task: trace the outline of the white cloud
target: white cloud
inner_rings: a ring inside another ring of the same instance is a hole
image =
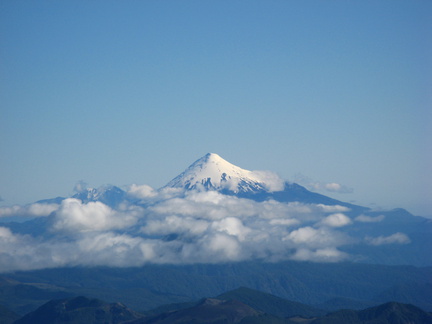
[[[326,262],[338,262],[348,258],[349,256],[345,253],[340,251],[335,248],[328,248],[312,250],[302,248],[297,250],[295,254],[290,258],[293,260],[303,261]]]
[[[124,234],[117,234],[110,232],[104,232],[90,235],[85,235],[76,242],[77,249],[81,255],[75,261],[74,259],[73,265],[88,265],[127,266],[139,266],[155,257],[151,247],[146,252],[144,247],[146,244],[145,240],[140,237],[136,237]]]
[[[22,216],[26,214],[25,211],[25,207],[17,206],[19,205],[13,205],[15,206],[1,207],[0,208],[0,217],[18,216]]]
[[[128,187],[126,192],[129,197],[137,199],[142,203],[159,202],[163,200],[168,200],[174,198],[180,198],[184,196],[185,192],[182,188],[163,187],[163,188],[157,190],[148,185],[143,185],[133,184]]]
[[[260,179],[261,182],[266,184],[266,189],[271,192],[284,190],[285,181],[281,178],[275,173],[270,171],[252,171],[252,173],[256,178]]]
[[[345,234],[326,228],[320,228],[316,229],[309,226],[305,226],[307,227],[302,227],[291,232],[283,239],[285,240],[294,243],[294,246],[312,248],[312,249],[325,248],[337,247],[345,244],[349,242],[349,240]]]
[[[376,246],[388,244],[407,244],[411,242],[409,238],[406,234],[399,232],[393,234],[388,236],[370,237],[366,237],[365,239],[368,244],[374,245]]]
[[[4,242],[8,241],[12,241],[14,240],[14,236],[10,230],[10,229],[4,227],[0,227],[0,240]]]
[[[179,198],[179,197],[166,200],[160,203],[148,208],[148,211],[154,214],[161,215],[176,215],[196,217],[203,219],[213,220],[222,219],[232,215],[239,217],[249,217],[257,214],[259,211],[254,208],[254,207],[259,204],[246,199],[240,199],[233,196],[229,196],[223,195],[215,191],[205,191],[201,192],[193,191],[186,194],[185,198]]]
[[[379,222],[383,221],[385,219],[385,215],[380,215],[375,217],[364,215],[363,214],[358,216],[353,220],[360,222],[370,223]]]
[[[27,214],[50,216],[49,237],[20,235],[5,227],[0,227],[0,271],[39,269],[44,267],[105,265],[110,266],[139,266],[149,262],[174,264],[203,262],[210,263],[257,259],[271,261],[291,259],[321,262],[336,262],[350,257],[338,248],[353,242],[347,234],[342,233],[341,227],[350,224],[351,220],[344,213],[350,210],[342,206],[329,206],[321,204],[283,203],[272,200],[259,202],[221,194],[215,191],[192,191],[186,192],[176,189],[153,190],[150,186],[131,185],[129,195],[139,199],[142,206],[124,203],[116,209],[99,202],[84,203],[74,198],[65,199],[61,205],[34,205],[13,207],[9,210],[1,209],[7,215],[17,214],[25,210]],[[396,233],[390,236],[364,239],[370,246],[395,243],[402,244],[410,241],[406,234]],[[355,221],[371,221],[368,217],[359,217]],[[378,221],[380,216],[371,220]]]
[[[154,197],[158,194],[156,190],[155,190],[151,187],[147,185],[140,185],[132,184],[129,189],[128,188],[127,194],[133,197],[140,199],[145,199]]]
[[[182,217],[174,215],[171,215],[164,218],[152,219],[147,222],[145,226],[141,227],[141,232],[145,234],[152,235],[168,235],[174,233],[190,236],[194,236],[199,235],[205,232],[208,228],[210,224],[208,221],[191,217]]]
[[[296,219],[284,219],[278,218],[280,219],[272,219],[268,222],[272,225],[273,225],[292,226],[300,224],[300,221]]]
[[[239,261],[242,259],[241,246],[236,238],[231,235],[229,235],[222,233],[215,233],[210,235],[207,240],[203,243],[204,248],[208,254],[208,258],[207,262],[212,260],[217,261]]]
[[[79,199],[69,198],[63,201],[59,209],[55,214],[55,219],[53,229],[57,231],[75,232],[90,231],[100,231],[125,228],[135,224],[141,211],[140,208],[136,207],[123,211],[117,211],[112,209],[108,206],[100,202],[90,202],[84,205]]]
[[[53,212],[58,209],[59,205],[53,203],[51,204],[35,203],[28,205],[24,206],[20,206],[16,205],[8,207],[0,207],[0,217],[11,217],[15,216],[24,217],[44,217],[49,215]]]
[[[330,192],[343,193],[352,193],[353,191],[353,189],[343,185],[337,183],[331,182],[333,183],[328,183],[322,184],[323,188],[328,191]]]
[[[344,206],[336,205],[330,205],[318,204],[317,207],[321,209],[323,212],[327,213],[346,212],[350,211],[350,208]]]
[[[213,222],[211,228],[219,232],[224,232],[232,236],[236,236],[239,240],[240,241],[244,241],[248,233],[252,232],[249,228],[245,227],[240,219],[233,217],[228,217],[221,220]]]
[[[323,219],[319,224],[332,227],[342,227],[348,225],[352,223],[351,219],[345,215],[341,213],[336,213],[328,216]]]

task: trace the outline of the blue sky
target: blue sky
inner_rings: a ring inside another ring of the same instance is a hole
[[[432,1],[156,1],[0,1],[0,189],[1,205],[23,204],[46,198],[69,195],[77,181],[83,180],[91,186],[145,184],[159,188],[194,161],[208,152],[215,152],[232,163],[249,170],[272,170],[287,180],[304,179],[317,183],[337,182],[353,190],[351,194],[323,193],[342,200],[379,208],[403,207],[418,215],[432,216],[432,77]]]

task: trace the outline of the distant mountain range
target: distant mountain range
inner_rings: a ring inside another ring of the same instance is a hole
[[[147,241],[151,239],[150,245],[155,246],[153,239],[160,238],[156,246],[163,246],[173,256],[173,245],[167,241],[176,242],[184,248],[189,248],[191,240],[197,242],[205,241],[212,246],[217,242],[207,241],[213,236],[205,233],[211,231],[223,235],[222,240],[237,246],[235,250],[217,248],[222,255],[210,260],[279,259],[289,258],[304,261],[328,261],[350,260],[358,262],[389,264],[409,264],[419,266],[432,266],[432,220],[415,216],[402,209],[378,211],[344,202],[310,191],[298,184],[285,181],[269,171],[249,171],[229,163],[216,154],[209,153],[196,161],[183,172],[162,188],[155,190],[147,186],[135,185],[126,190],[110,185],[94,188],[84,188],[68,199],[60,197],[38,201],[34,204],[17,209],[16,216],[29,214],[31,210],[44,208],[52,212],[44,217],[25,218],[20,222],[4,222],[0,224],[17,234],[61,240],[62,235],[76,231],[113,230]],[[204,251],[194,254],[203,256],[194,261],[190,252],[186,256],[166,257],[156,263],[207,262],[211,251]],[[279,231],[273,236],[274,244],[267,237],[271,231]],[[269,244],[268,252],[260,251],[265,244]],[[149,256],[167,252],[151,251]],[[224,213],[219,220],[215,218],[216,213]],[[262,245],[255,240],[262,236]],[[141,264],[137,260],[130,265]],[[200,249],[207,245],[200,243]],[[116,226],[110,225],[115,220]]]
[[[65,323],[78,324],[178,324],[182,323],[201,324],[239,324],[273,324],[286,324],[301,323],[320,324],[327,323],[336,324],[340,323],[365,324],[404,324],[425,324],[432,323],[432,314],[412,305],[390,302],[362,310],[341,310],[327,314],[322,310],[247,288],[240,288],[209,299],[205,298],[195,302],[181,305],[166,305],[146,314],[138,313],[120,303],[109,303],[80,296],[64,299],[51,300],[34,311],[20,317],[5,308],[0,308],[0,322],[4,324],[61,324]]]
[[[118,301],[145,313],[147,317],[129,318],[146,324],[151,315],[155,323],[179,323],[187,316],[196,312],[206,315],[216,309],[227,317],[239,319],[241,323],[283,323],[304,322],[325,323],[345,318],[354,323],[372,323],[377,317],[385,323],[388,314],[418,312],[403,304],[411,304],[428,311],[432,311],[432,220],[412,215],[404,209],[378,211],[337,200],[308,190],[298,184],[284,181],[271,172],[245,170],[226,161],[216,154],[210,153],[198,160],[162,188],[154,189],[146,185],[134,185],[124,188],[108,185],[97,188],[82,188],[72,196],[42,200],[25,206],[14,206],[0,210],[0,284],[0,304],[9,308],[0,310],[7,318],[15,318],[34,311],[43,304],[54,299],[68,300],[80,294],[95,299]],[[101,309],[92,309],[92,314],[113,322],[111,310],[123,315],[129,313],[122,306],[96,303]],[[196,304],[201,296],[216,296],[216,302],[212,299]],[[382,308],[369,308],[393,301]],[[72,315],[82,314],[80,306]],[[294,319],[296,314],[310,319]],[[265,296],[255,290],[263,291],[273,296]],[[339,313],[340,308],[354,311]],[[240,320],[238,314],[248,314]],[[325,315],[329,310],[337,313]],[[61,307],[54,303],[49,307]]]
[[[288,182],[281,179],[273,173],[266,171],[251,171],[243,169],[230,163],[214,153],[209,153],[196,161],[183,172],[158,190],[162,191],[170,188],[184,190],[216,191],[228,195],[260,201],[271,199],[281,202],[295,202],[347,206],[352,210],[358,212],[368,211],[370,208],[355,205],[337,200],[317,193],[312,192],[297,184]],[[85,203],[99,201],[111,207],[117,207],[122,201],[137,202],[136,198],[127,195],[127,192],[116,186],[106,185],[99,188],[85,188],[71,197],[80,200]],[[57,198],[38,201],[38,203],[58,203],[66,198],[58,197]]]

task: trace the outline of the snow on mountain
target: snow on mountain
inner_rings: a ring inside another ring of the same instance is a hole
[[[125,198],[126,192],[119,188],[119,187],[109,185],[105,186],[102,186],[98,188],[86,188],[82,190],[76,194],[72,197],[80,200],[84,203],[98,201],[102,202],[111,207],[115,207],[122,202]]]
[[[213,153],[209,153],[196,161],[182,173],[168,183],[165,187],[192,189],[223,190],[227,190],[234,193],[245,192],[267,191],[278,190],[283,190],[283,181],[276,175],[272,173],[264,171],[249,171],[232,164],[222,158],[217,154]]]

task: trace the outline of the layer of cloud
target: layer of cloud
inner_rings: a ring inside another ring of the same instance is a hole
[[[60,204],[36,204],[2,211],[6,216],[23,212],[39,217],[46,216],[48,221],[44,223],[47,227],[42,234],[33,236],[15,233],[4,226],[0,227],[0,272],[66,266],[93,266],[100,265],[124,267],[142,265],[146,263],[173,264],[196,263],[210,263],[259,259],[267,261],[292,260],[323,262],[334,262],[349,259],[349,255],[341,251],[344,246],[353,244],[353,240],[343,231],[353,222],[345,213],[350,210],[342,206],[329,206],[321,204],[283,203],[272,200],[259,202],[221,194],[215,191],[181,191],[177,189],[155,190],[148,186],[131,185],[127,196],[138,200],[138,204],[125,201],[116,209],[99,202],[84,202],[73,198],[66,199]],[[406,244],[410,239],[402,232],[385,237],[366,238],[366,242],[372,246],[384,244]],[[365,216],[355,221],[369,221]]]
[[[348,257],[346,253],[340,251],[334,248],[327,248],[312,250],[301,248],[303,249],[298,249],[295,253],[292,258],[294,260],[303,261],[307,261],[312,259],[318,262],[337,262]]]
[[[0,207],[0,217],[42,217],[47,216],[58,209],[59,205],[57,204],[51,204],[35,203],[30,205],[22,206],[16,205],[8,207]]]
[[[180,188],[165,187],[161,189],[157,190],[148,185],[142,185],[132,184],[127,190],[127,194],[130,198],[139,200],[143,203],[151,202],[155,202],[183,196],[185,192]]]
[[[398,232],[388,236],[370,237],[366,237],[366,242],[369,244],[377,246],[381,245],[394,244],[407,244],[411,242],[411,241],[407,235],[403,233]]]
[[[355,219],[355,221],[367,223],[375,223],[383,221],[385,219],[385,215],[381,215],[373,217],[374,216],[370,216],[364,215],[363,214],[358,216]]]

